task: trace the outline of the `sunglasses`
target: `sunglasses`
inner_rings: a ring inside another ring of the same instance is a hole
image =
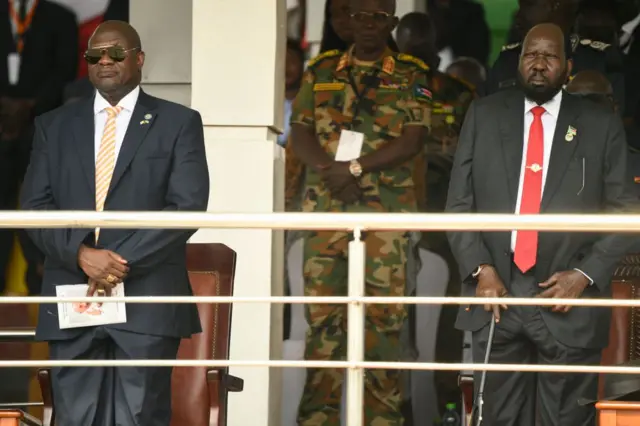
[[[110,59],[116,62],[121,62],[127,57],[127,53],[131,51],[140,49],[137,47],[129,49],[125,49],[119,46],[111,46],[106,48],[102,48],[88,49],[84,54],[84,58],[87,63],[94,65],[98,63],[106,53]]]
[[[376,12],[361,12],[353,13],[350,15],[353,20],[359,23],[373,22],[377,24],[387,24],[389,20],[393,15],[382,11]]]

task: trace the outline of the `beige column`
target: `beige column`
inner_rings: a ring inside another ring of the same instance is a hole
[[[147,54],[142,78],[142,88],[149,94],[188,106],[191,101],[192,11],[192,0],[136,0],[130,2],[130,21],[140,34],[144,51]]]
[[[280,0],[239,0],[227,1],[193,0],[191,82],[191,106],[199,111],[203,118],[211,182],[209,212],[255,212],[266,213],[283,210],[284,152],[276,143],[277,132],[273,129],[282,127],[284,92],[285,25],[286,9],[285,2]],[[282,294],[283,259],[283,233],[266,230],[212,230],[199,230],[192,242],[218,242],[226,244],[237,252],[238,258],[235,276],[235,296],[266,296]],[[231,345],[231,360],[281,359],[282,341],[282,306],[266,304],[235,304],[233,308]],[[228,426],[280,426],[281,386],[281,370],[263,367],[231,368],[231,373],[245,379],[244,392],[229,394]]]

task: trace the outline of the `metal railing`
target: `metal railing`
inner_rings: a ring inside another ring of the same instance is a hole
[[[640,373],[640,367],[622,367],[551,365],[436,363],[364,362],[364,325],[365,305],[372,303],[459,304],[482,304],[495,302],[495,299],[424,297],[365,297],[365,249],[361,233],[368,230],[472,230],[494,231],[529,230],[575,232],[640,232],[640,215],[538,215],[524,216],[497,214],[452,215],[448,214],[356,214],[308,213],[230,214],[175,212],[76,212],[54,211],[22,212],[0,212],[0,227],[13,228],[165,228],[177,229],[218,228],[337,230],[354,232],[354,239],[349,244],[349,288],[347,297],[126,297],[79,297],[67,298],[43,297],[0,297],[0,303],[111,302],[148,303],[348,303],[348,340],[347,361],[286,361],[264,360],[243,361],[223,360],[112,360],[0,361],[0,367],[145,366],[198,366],[217,367],[226,366],[343,368],[347,370],[347,422],[351,425],[363,424],[364,368],[405,369],[515,371],[595,373]],[[501,303],[510,305],[639,306],[640,300],[552,299],[501,299]]]

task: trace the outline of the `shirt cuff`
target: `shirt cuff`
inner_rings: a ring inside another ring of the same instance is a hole
[[[581,269],[575,268],[574,269],[574,270],[579,272],[585,276],[589,281],[591,283],[588,285],[593,285],[594,283],[593,279],[583,271]]]

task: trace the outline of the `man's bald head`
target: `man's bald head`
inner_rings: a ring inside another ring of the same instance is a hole
[[[527,34],[523,42],[518,69],[518,82],[526,97],[539,105],[543,104],[549,101],[561,90],[571,72],[572,62],[566,58],[570,55],[571,49],[560,27],[554,24],[544,23],[533,27]]]
[[[116,105],[123,97],[140,84],[145,56],[141,49],[141,42],[137,31],[128,23],[121,21],[105,21],[95,30],[88,43],[88,49],[84,56],[89,64],[88,69],[89,79],[96,88],[112,105]]]
[[[568,48],[566,41],[568,40],[562,30],[558,25],[551,23],[543,23],[535,26],[527,33],[523,41],[523,52],[527,45],[532,43],[533,40],[540,39],[548,40],[554,43],[561,48],[561,52],[564,58],[565,59],[571,56],[571,51],[570,47]]]
[[[613,89],[611,83],[604,75],[599,72],[591,70],[585,70],[576,74],[566,88],[568,93],[586,98],[599,104],[610,108],[614,111],[617,111],[617,106],[613,97]]]
[[[567,92],[579,95],[588,95],[592,94],[605,95],[613,95],[613,90],[610,81],[600,72],[592,70],[585,70],[576,74],[566,88]]]
[[[426,62],[431,66],[438,65],[433,63],[437,55],[435,44],[435,28],[431,19],[427,14],[419,12],[412,12],[403,16],[398,25],[397,30],[397,41],[399,49],[402,53],[406,53],[418,57]]]
[[[113,34],[126,43],[126,46],[121,46],[128,49],[133,48],[142,49],[141,40],[137,31],[128,23],[123,21],[112,20],[110,21],[105,21],[96,28],[89,41],[89,48],[100,47],[98,46],[93,46],[92,42],[98,39],[103,39],[105,34]]]

